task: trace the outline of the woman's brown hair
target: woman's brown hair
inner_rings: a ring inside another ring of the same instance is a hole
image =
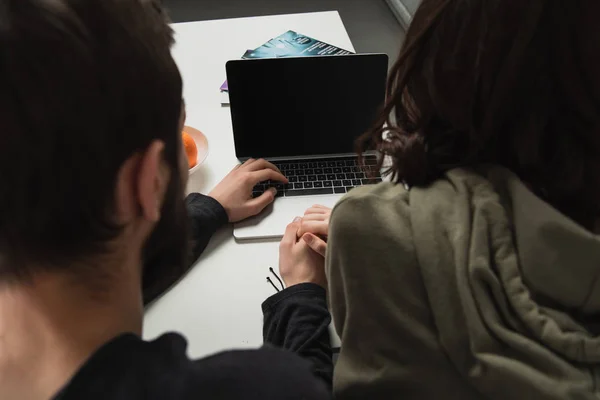
[[[427,185],[452,168],[489,164],[502,165],[513,171],[539,195],[570,217],[590,228],[600,213],[600,32],[598,23],[600,0],[423,0],[408,31],[399,59],[391,70],[387,88],[387,100],[382,113],[374,128],[357,141],[360,150],[375,149],[391,157],[392,165],[387,171],[394,181],[419,186]]]

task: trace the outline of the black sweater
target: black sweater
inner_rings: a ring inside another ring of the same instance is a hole
[[[326,304],[325,289],[313,284],[302,284],[283,290],[263,302],[264,324],[263,334],[265,345],[262,349],[247,351],[230,351],[199,360],[190,360],[186,355],[186,340],[178,334],[166,334],[150,343],[132,334],[120,335],[96,351],[54,399],[59,400],[82,399],[151,399],[319,399],[326,399],[331,397],[332,363],[328,327],[331,319]],[[216,230],[227,222],[227,216],[218,202],[205,196],[194,194],[187,198],[194,240],[194,255],[199,256]],[[145,301],[151,301],[179,279],[186,270],[161,272],[158,268],[144,278]]]

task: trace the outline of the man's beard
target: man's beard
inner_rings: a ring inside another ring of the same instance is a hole
[[[143,258],[144,262],[142,276],[142,284],[144,305],[146,305],[161,295],[179,279],[183,276],[191,264],[190,236],[187,212],[183,195],[182,181],[177,173],[172,176],[165,197],[165,201],[161,211],[161,218],[145,245],[143,251]]]

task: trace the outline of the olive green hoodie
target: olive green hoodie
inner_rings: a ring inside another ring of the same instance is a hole
[[[334,393],[338,399],[600,399],[600,238],[579,226],[533,194],[515,175],[502,168],[490,168],[481,173],[460,169],[454,170],[428,187],[408,189],[389,183],[354,190],[337,205],[332,213],[327,262],[331,306],[335,327],[342,340],[342,348],[334,376]]]

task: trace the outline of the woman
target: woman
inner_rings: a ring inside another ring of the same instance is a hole
[[[333,379],[336,398],[469,399],[593,399],[600,394],[600,238],[597,234],[600,220],[600,34],[597,27],[600,4],[597,0],[424,0],[409,30],[401,54],[390,75],[386,107],[375,128],[360,140],[360,150],[375,149],[389,158],[392,182],[354,190],[336,206],[331,216],[326,265],[332,317],[343,344]]]

